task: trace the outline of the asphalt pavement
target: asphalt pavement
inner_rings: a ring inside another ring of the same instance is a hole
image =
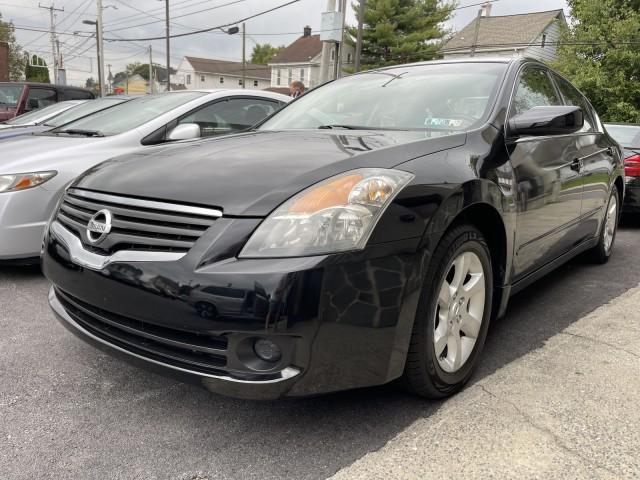
[[[640,226],[637,222],[620,228],[612,260],[605,266],[593,266],[579,257],[513,298],[507,316],[492,325],[481,365],[468,388],[452,399],[441,402],[427,402],[392,387],[371,388],[306,399],[260,403],[230,399],[142,371],[99,352],[71,335],[54,319],[47,304],[47,283],[36,268],[0,268],[0,479],[300,479],[345,478],[432,478],[481,478],[519,478],[583,477],[588,478],[640,477],[637,398],[640,391],[640,334],[639,292],[633,289],[640,283]]]

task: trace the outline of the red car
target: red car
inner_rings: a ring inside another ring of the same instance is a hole
[[[0,82],[0,123],[27,112],[31,111],[65,100],[73,100],[92,99],[96,96],[90,91],[85,89],[74,87],[26,82]]]

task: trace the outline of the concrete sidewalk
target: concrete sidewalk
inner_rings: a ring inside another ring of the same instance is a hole
[[[368,454],[331,477],[337,480],[372,479],[506,479],[607,479],[640,478],[640,288],[635,288],[599,308],[548,340],[544,346],[525,355],[482,379],[451,399],[441,403],[437,412],[416,421],[377,451]]]

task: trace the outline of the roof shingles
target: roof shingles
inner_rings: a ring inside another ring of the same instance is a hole
[[[197,73],[209,73],[223,75],[242,76],[242,63],[223,60],[207,59],[187,56],[186,58]],[[270,69],[267,65],[257,64],[247,64],[246,75],[249,78],[254,78],[270,80]]]
[[[300,37],[275,56],[269,61],[269,64],[290,63],[304,63],[308,62],[322,52],[322,43],[320,40],[320,35],[309,35]]]
[[[504,44],[508,48],[515,48],[519,46],[526,46],[537,39],[548,25],[563,14],[563,10],[551,10],[553,11],[538,12],[516,15],[480,17],[480,24],[477,45],[481,48],[496,48]],[[475,31],[478,18],[476,18],[455,35],[444,47],[443,51],[449,51],[457,49],[464,50],[470,48],[474,42]]]

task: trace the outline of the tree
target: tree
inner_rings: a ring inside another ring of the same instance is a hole
[[[97,81],[92,77],[90,77],[86,79],[85,84],[85,88],[92,90],[97,88]]]
[[[253,47],[250,63],[255,64],[265,64],[269,62],[274,56],[284,50],[285,46],[275,47],[268,43],[262,44],[257,44]]]
[[[434,0],[367,0],[364,21],[361,63],[363,70],[377,67],[431,59],[435,58],[446,33],[443,23],[450,18],[455,4]],[[356,28],[348,28],[351,44],[357,33]],[[352,8],[358,13],[358,3],[353,3]]]
[[[558,59],[553,65],[566,76],[585,94],[604,121],[612,121],[640,123],[640,45],[636,42],[640,41],[640,0],[567,0],[571,10],[572,24],[564,33],[558,51]]]
[[[2,20],[2,15],[0,12],[0,40],[9,44],[9,78],[14,81],[22,79],[25,69],[25,58],[20,47],[16,41],[14,24],[11,22],[6,22]]]
[[[49,70],[44,59],[36,55],[29,56],[27,53],[24,58],[29,60],[28,62],[25,60],[26,65],[25,70],[25,77],[26,81],[29,81],[43,83],[51,83],[50,81]]]

